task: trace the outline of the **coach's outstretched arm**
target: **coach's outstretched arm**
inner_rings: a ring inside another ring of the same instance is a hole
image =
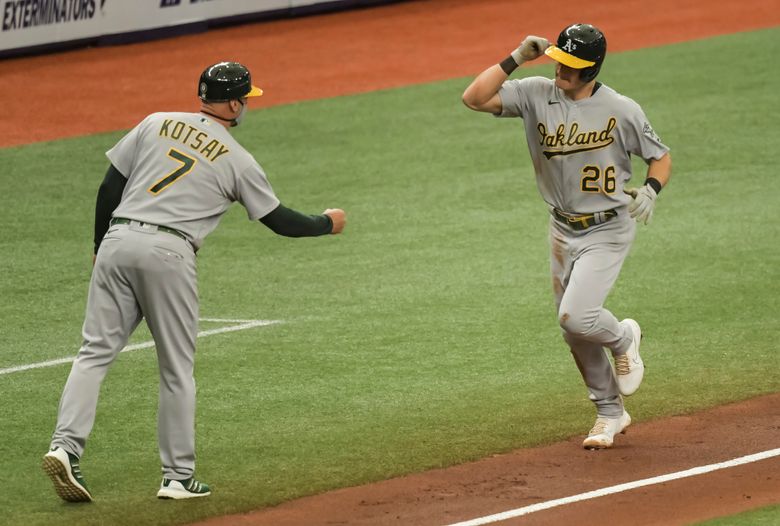
[[[462,99],[465,105],[473,110],[497,114],[502,112],[502,104],[498,92],[503,83],[514,70],[525,62],[536,59],[543,54],[545,49],[549,46],[549,42],[544,38],[531,35],[525,38],[518,48],[512,51],[510,55],[499,64],[492,66],[481,73],[476,78],[463,93]]]
[[[327,209],[320,215],[307,215],[279,204],[277,208],[259,220],[276,234],[288,237],[311,237],[329,234],[339,234],[343,229],[346,223],[346,213],[340,209]]]

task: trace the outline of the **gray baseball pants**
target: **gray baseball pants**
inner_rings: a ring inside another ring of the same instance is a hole
[[[636,226],[625,211],[621,210],[618,216],[606,223],[581,231],[576,231],[551,217],[550,222],[551,270],[558,318],[563,334],[589,392],[589,398],[596,404],[598,416],[615,417],[622,415],[623,406],[612,365],[604,347],[617,354],[626,353],[632,341],[631,333],[603,305],[620,272],[623,262],[628,254],[635,235]]]
[[[195,253],[188,242],[170,233],[158,232],[156,228],[131,224],[111,226],[101,244],[91,278],[83,332],[83,343],[74,362],[60,401],[56,428],[51,443],[81,457],[94,422],[100,386],[109,368],[143,317],[146,321],[155,341],[159,370],[158,440],[163,476],[173,479],[185,479],[193,476],[195,460],[194,425],[196,392],[193,375],[198,316],[198,303]]]

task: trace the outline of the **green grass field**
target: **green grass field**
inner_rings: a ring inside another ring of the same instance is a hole
[[[248,510],[331,489],[449,465],[585,433],[593,422],[594,410],[557,326],[548,272],[547,213],[535,187],[520,120],[500,120],[466,110],[459,98],[470,78],[254,111],[235,135],[260,161],[284,204],[313,213],[340,206],[350,215],[344,236],[297,240],[278,238],[234,206],[198,255],[202,317],[285,320],[283,324],[200,339],[195,373],[198,385],[198,476],[213,486],[214,496],[197,502],[164,502],[154,498],[160,478],[156,439],[157,361],[151,349],[121,355],[104,383],[95,427],[81,465],[97,501],[91,505],[66,505],[57,500],[39,466],[55,422],[57,403],[70,366],[64,365],[0,375],[2,409],[0,524],[179,524],[212,515]],[[773,58],[780,55],[779,28],[608,56],[601,80],[641,103],[662,139],[673,148],[674,177],[659,199],[652,226],[640,228],[633,251],[607,304],[617,316],[638,318],[644,331],[643,355],[649,367],[643,389],[627,402],[633,417],[639,422],[780,390],[777,301],[780,291],[780,210],[777,89],[780,75]],[[78,348],[89,277],[94,198],[108,162],[103,154],[123,134],[119,132],[0,150],[2,192],[0,369],[74,355]],[[551,65],[523,69],[522,75],[551,75]],[[762,513],[780,521],[777,507]],[[635,179],[645,180],[641,161]]]
[[[700,523],[696,526],[776,526],[778,523],[778,517],[780,517],[780,506],[771,506],[762,508],[749,512],[737,515],[720,518]]]

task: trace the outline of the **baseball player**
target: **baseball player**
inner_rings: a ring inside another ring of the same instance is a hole
[[[244,206],[251,221],[258,220],[277,234],[294,237],[340,234],[346,224],[344,210],[327,208],[322,215],[305,215],[281,205],[260,165],[228,132],[243,121],[250,99],[262,95],[262,90],[253,86],[249,70],[237,62],[220,62],[203,70],[197,91],[202,102],[199,113],[155,113],[148,116],[106,153],[111,163],[97,196],[95,223],[95,254],[83,332],[83,341],[62,394],[50,450],[43,458],[43,469],[51,479],[58,496],[67,501],[92,501],[92,496],[82,476],[78,463],[93,425],[101,381],[141,319],[145,318],[156,345],[160,377],[158,437],[163,477],[157,497],[177,499],[209,496],[209,486],[194,479],[195,455],[194,424],[196,396],[193,369],[199,309],[196,276],[196,251],[235,200]]]
[[[597,421],[582,444],[587,449],[610,448],[617,433],[624,432],[631,422],[620,395],[629,396],[639,388],[645,369],[639,353],[642,329],[632,318],[620,321],[603,306],[634,240],[636,221],[650,223],[657,195],[671,177],[671,159],[668,147],[661,142],[638,104],[596,80],[606,54],[606,39],[600,30],[588,24],[575,24],[564,28],[554,46],[542,37],[528,36],[506,59],[482,72],[465,90],[462,101],[473,110],[491,113],[498,117],[522,117],[539,190],[550,211],[551,274],[559,324],[597,410]],[[555,80],[540,77],[506,80],[519,65],[537,58],[544,53],[555,61]],[[631,154],[640,156],[649,166],[643,186],[631,189],[624,187],[632,177]],[[605,349],[609,349],[614,365],[610,361]]]

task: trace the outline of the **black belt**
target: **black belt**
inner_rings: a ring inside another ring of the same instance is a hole
[[[129,219],[127,218],[116,217],[111,219],[110,225],[121,224],[129,224],[133,223],[137,224],[142,227],[146,225],[151,227],[155,227],[157,231],[163,232],[175,235],[183,239],[187,240],[186,236],[181,232],[177,230],[163,226]]]
[[[599,224],[605,223],[618,215],[617,209],[613,209],[605,211],[582,215],[565,213],[553,207],[552,211],[553,217],[560,222],[565,224],[574,230],[580,231]]]

